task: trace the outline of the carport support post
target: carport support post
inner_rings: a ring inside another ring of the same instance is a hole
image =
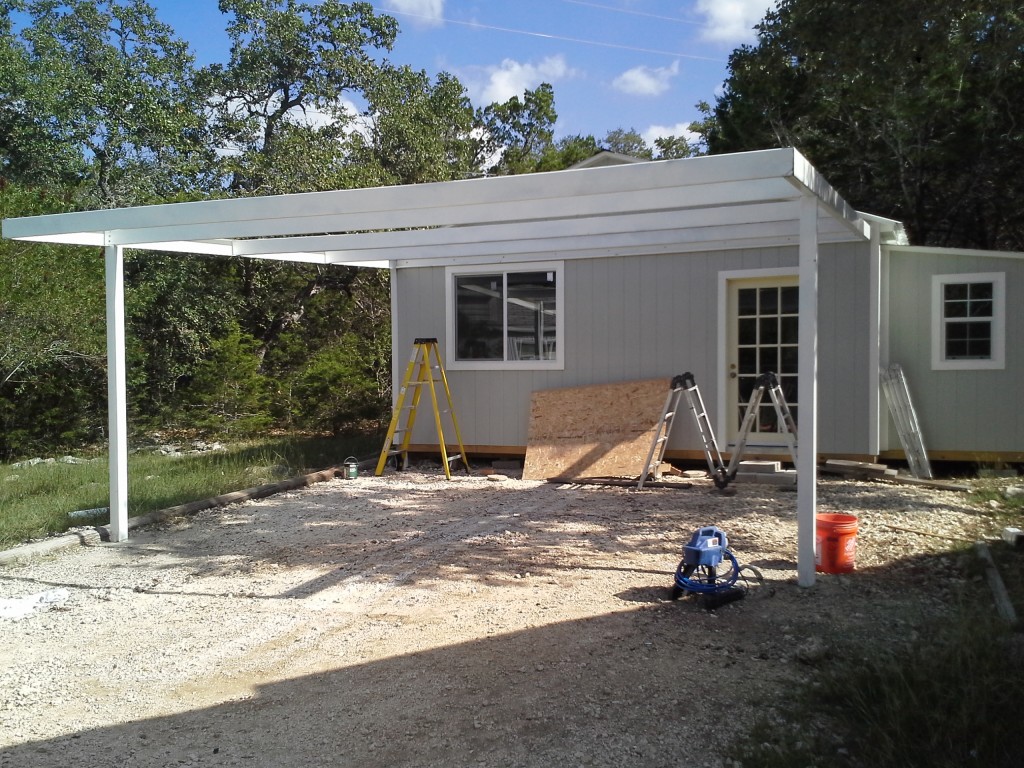
[[[815,580],[816,472],[817,466],[816,413],[818,263],[817,198],[813,195],[804,195],[800,202],[799,269],[799,337],[798,360],[799,381],[798,386],[798,479],[797,522],[798,546],[797,559],[798,585],[806,587],[814,586]]]
[[[109,528],[111,541],[122,541],[128,539],[128,513],[127,509],[128,491],[126,391],[124,291],[123,249],[116,245],[106,245],[105,250],[105,276],[108,378],[109,490]]]

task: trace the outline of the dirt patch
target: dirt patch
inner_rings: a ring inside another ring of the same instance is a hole
[[[796,493],[765,485],[739,485],[735,496],[723,497],[701,480],[691,490],[635,490],[441,476],[412,472],[328,483],[135,532],[127,543],[89,547],[0,571],[0,598],[64,590],[63,599],[20,620],[0,620],[0,767],[85,766],[727,766],[734,737],[766,710],[787,716],[786,682],[805,676],[810,665],[826,664],[835,638],[855,634],[887,641],[911,639],[918,619],[947,610],[963,581],[956,556],[946,555],[951,539],[974,540],[987,522],[962,494],[854,482],[822,481],[820,508],[859,514],[857,573],[822,577],[811,590],[795,586]],[[765,577],[744,599],[712,612],[667,596],[682,546],[697,526],[721,525],[742,565],[755,565]]]

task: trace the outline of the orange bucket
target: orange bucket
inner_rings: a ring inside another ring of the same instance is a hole
[[[858,517],[847,514],[828,513],[816,515],[816,571],[833,574],[853,572],[856,549],[856,540]]]

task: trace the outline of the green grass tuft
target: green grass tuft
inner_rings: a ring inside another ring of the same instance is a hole
[[[169,457],[151,453],[136,453],[129,456],[129,516],[134,517],[165,508],[320,470],[340,463],[350,455],[362,458],[377,454],[383,437],[369,435],[344,438],[285,438],[238,446],[222,451],[176,457]],[[14,546],[27,540],[60,533],[77,526],[105,523],[109,517],[105,511],[86,517],[70,517],[71,512],[108,507],[108,461],[103,458],[83,464],[43,464],[17,468],[0,464],[0,549]]]
[[[1024,647],[1021,636],[994,618],[986,605],[985,610],[964,608],[958,616],[937,626],[922,628],[915,642],[892,644],[881,630],[875,643],[846,646],[807,680],[794,686],[785,719],[762,719],[742,742],[736,756],[744,768],[777,768],[801,766],[832,768],[857,766],[913,768],[950,768],[975,765],[990,768],[1016,768],[1024,751],[1024,731],[1020,726],[1020,697],[1024,687]]]

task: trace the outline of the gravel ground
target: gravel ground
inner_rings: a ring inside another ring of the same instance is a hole
[[[795,493],[769,485],[738,485],[735,496],[722,496],[703,480],[690,489],[644,490],[531,482],[410,472],[330,482],[133,532],[129,542],[84,547],[0,570],[0,600],[47,595],[53,602],[20,619],[0,619],[0,767],[196,766],[730,766],[730,746],[759,713],[787,714],[784,684],[827,662],[837,637],[911,638],[919,616],[946,611],[963,579],[947,538],[970,540],[991,532],[967,494],[827,479],[820,484],[819,508],[859,515],[857,572],[822,576],[811,590],[795,586]],[[698,526],[721,525],[738,559],[764,575],[741,600],[708,612],[692,599],[667,600],[681,547]]]

